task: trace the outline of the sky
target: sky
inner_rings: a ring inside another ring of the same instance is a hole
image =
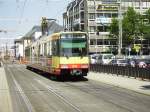
[[[73,0],[0,0],[0,30],[4,30],[8,32],[6,33],[0,32],[0,47],[4,46],[7,42],[8,45],[11,45],[13,41],[13,39],[19,38],[20,36],[24,36],[27,32],[31,30],[34,25],[40,25],[41,21],[41,18],[44,17],[57,19],[57,23],[61,24],[62,26],[63,19],[62,15],[66,10],[66,8],[69,2]]]

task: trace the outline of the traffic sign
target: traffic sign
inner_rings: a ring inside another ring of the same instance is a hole
[[[141,44],[134,44],[134,49],[135,49],[137,53],[139,52],[141,48]]]

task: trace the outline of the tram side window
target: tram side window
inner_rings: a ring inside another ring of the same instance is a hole
[[[59,54],[59,40],[53,40],[52,43],[52,55],[57,56],[59,56],[60,52]]]

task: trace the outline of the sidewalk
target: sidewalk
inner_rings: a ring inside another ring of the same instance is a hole
[[[13,111],[12,108],[11,99],[8,85],[6,77],[4,68],[2,67],[0,67],[0,112],[12,112]]]
[[[139,79],[130,78],[121,76],[114,75],[103,73],[99,73],[89,72],[88,76],[86,77],[89,79],[90,79],[102,82],[108,84],[109,84],[123,88],[129,89],[134,91],[140,93],[148,95],[150,95],[150,81],[142,81]]]

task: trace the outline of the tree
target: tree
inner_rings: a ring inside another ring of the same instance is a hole
[[[124,14],[123,23],[123,40],[127,41],[132,42],[132,41],[135,37],[136,39],[139,33],[140,33],[139,28],[139,16],[132,7],[129,7],[125,15]]]
[[[148,24],[150,24],[150,7],[145,13],[146,15],[147,20],[148,18]]]
[[[126,13],[125,12],[123,18],[122,23],[123,35],[123,39],[122,39],[123,41],[128,43],[132,43],[132,42],[134,38],[138,38],[138,36],[143,29],[141,23],[142,25],[141,21],[140,16],[141,18],[141,15],[137,13],[136,12],[132,7],[129,7]],[[118,20],[114,18],[113,17],[112,22],[110,26],[110,37],[118,37],[116,38],[120,37],[117,35],[119,35]]]
[[[146,14],[146,18],[143,18],[148,20],[148,23],[146,24],[144,24],[143,32],[144,36],[144,38],[149,39],[150,41],[150,8],[144,13]]]
[[[114,19],[113,17],[112,22],[110,26],[110,37],[114,38],[118,38],[119,32],[118,20],[115,18]]]
[[[127,11],[124,15],[122,22],[123,34],[123,41],[126,41],[131,43],[134,38],[137,37],[139,36],[137,35],[141,32],[139,31],[143,29],[142,28],[140,21],[139,17],[140,18],[141,17],[140,14],[136,13],[132,7],[129,7]],[[118,39],[119,31],[118,20],[114,18],[113,17],[112,22],[110,26],[110,37],[117,37]]]
[[[138,39],[142,39],[144,38],[150,40],[150,9],[149,9],[145,12],[146,16],[136,12],[132,7],[129,7],[127,11],[128,12],[125,12],[123,17],[122,24],[123,36],[122,40],[124,45],[127,46],[132,45],[135,41],[136,39],[140,40]],[[112,22],[110,26],[110,35],[111,39],[113,37],[117,37],[118,40],[119,35],[118,37],[119,32],[118,25],[118,20],[114,18],[113,20],[112,18]],[[149,23],[145,23],[144,20],[146,20],[147,18],[148,22]]]

